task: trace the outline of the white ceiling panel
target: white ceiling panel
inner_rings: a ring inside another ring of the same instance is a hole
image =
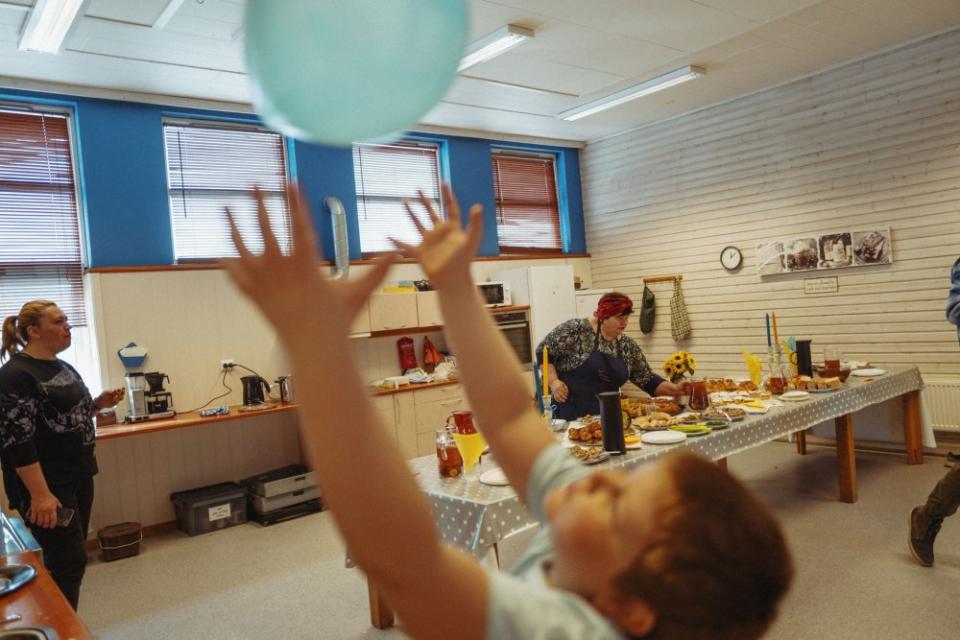
[[[605,71],[626,77],[632,77],[664,64],[687,53],[680,50],[629,37],[580,26],[565,21],[551,21],[540,27],[537,32],[541,35],[515,51],[526,56],[557,62],[579,68]]]
[[[698,0],[699,3],[708,6],[762,23],[776,19],[795,12],[818,2],[818,0]]]
[[[96,17],[121,22],[150,26],[154,23],[171,0],[90,0],[84,14],[89,17]]]
[[[535,30],[535,38],[500,57],[468,69],[452,86],[443,100],[421,122],[425,125],[511,136],[587,141],[625,131],[753,92],[878,52],[917,38],[960,27],[960,0],[470,0],[471,41],[512,22]],[[32,0],[0,0],[0,76],[10,84],[59,90],[57,86],[88,87],[84,92],[123,97],[132,92],[154,95],[154,102],[175,104],[184,99],[200,99],[229,108],[249,100],[250,90],[243,67],[242,0],[183,0],[162,29],[152,27],[170,0],[90,0],[59,56],[22,52],[16,47]],[[572,106],[690,63],[706,67],[705,77],[571,123],[556,119],[556,114]]]
[[[903,0],[867,0],[860,2],[858,6],[848,9],[854,13],[870,20],[878,22],[893,30],[902,38],[910,39],[934,32],[941,28],[942,22],[932,14],[918,10]]]
[[[609,86],[624,79],[623,76],[585,68],[581,68],[537,58],[530,57],[518,52],[513,55],[502,56],[467,70],[470,75],[526,85],[540,87],[580,95],[586,94]]]
[[[960,22],[960,3],[956,0],[906,0],[907,3],[917,9],[935,16],[944,21],[950,23]]]
[[[665,46],[691,52],[749,31],[760,23],[739,16],[687,0],[647,0],[640,3],[632,3],[631,10],[624,13],[604,16],[601,28],[609,32],[642,39]]]

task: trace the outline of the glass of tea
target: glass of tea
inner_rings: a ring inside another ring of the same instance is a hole
[[[448,478],[458,477],[462,475],[463,471],[463,461],[459,450],[450,432],[446,429],[436,430],[436,450],[438,461],[438,470],[441,477]]]
[[[786,389],[786,379],[784,375],[784,370],[783,361],[778,350],[772,350],[769,355],[768,368],[767,388],[770,393],[774,395],[782,395]]]
[[[836,346],[832,345],[828,345],[824,347],[824,364],[826,369],[833,370],[840,370],[841,354],[840,349]]]
[[[704,380],[690,380],[689,386],[688,408],[692,411],[702,411],[708,408],[709,404],[709,396],[706,388],[706,384]]]

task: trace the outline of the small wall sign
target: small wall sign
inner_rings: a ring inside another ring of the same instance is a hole
[[[824,277],[822,278],[812,278],[804,279],[804,291],[805,295],[816,294],[838,293],[838,277]]]

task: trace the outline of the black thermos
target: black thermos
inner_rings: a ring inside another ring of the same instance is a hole
[[[619,391],[610,391],[597,394],[600,407],[600,413],[604,450],[613,454],[625,454],[626,452]]]

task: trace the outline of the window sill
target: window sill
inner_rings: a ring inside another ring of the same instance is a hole
[[[138,272],[208,270],[222,269],[223,265],[219,262],[204,262],[200,263],[189,263],[170,265],[113,266],[85,268],[85,273],[125,273]],[[586,253],[569,254],[540,254],[524,255],[516,254],[501,256],[482,256],[474,259],[481,262],[503,261],[590,258],[592,254]],[[374,259],[365,258],[350,261],[351,266],[374,264]],[[396,263],[403,264],[416,264],[418,260],[411,258],[400,258]],[[333,266],[332,261],[322,260],[317,263],[322,266]]]

